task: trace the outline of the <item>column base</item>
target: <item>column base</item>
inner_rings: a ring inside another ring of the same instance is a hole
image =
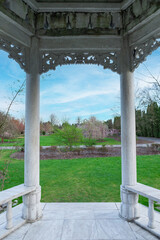
[[[138,194],[134,193],[131,192],[125,189],[125,187],[121,186],[121,201],[120,216],[121,217],[126,220],[129,221],[131,221],[135,219],[139,218],[139,213],[138,198]]]
[[[40,201],[41,197],[41,188],[39,185],[35,191],[31,193],[24,196],[23,197],[23,203],[22,218],[26,220],[28,221],[26,222],[34,222],[38,220],[42,217],[42,210]]]

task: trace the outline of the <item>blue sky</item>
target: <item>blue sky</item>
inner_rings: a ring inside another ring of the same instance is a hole
[[[74,122],[79,115],[83,119],[88,118],[92,115],[96,116],[99,120],[106,120],[113,117],[120,110],[119,95],[120,87],[119,75],[109,70],[104,70],[102,66],[92,65],[71,65],[67,66],[60,66],[54,71],[50,71],[41,77],[41,91],[40,96],[41,106],[40,113],[42,121],[48,121],[51,113],[55,113],[60,120],[67,119],[71,122]],[[23,81],[25,78],[25,73],[14,60],[8,58],[8,54],[0,50],[0,104],[0,110],[5,111],[9,103],[12,96],[12,92],[17,88],[17,80]],[[135,73],[135,85],[140,88],[146,86],[148,81],[153,81],[146,69],[145,66],[146,65],[155,76],[158,76],[160,69],[160,51],[159,49],[148,56],[144,66],[142,63]],[[10,112],[11,115],[17,118],[25,118],[25,91],[24,94],[18,97]]]

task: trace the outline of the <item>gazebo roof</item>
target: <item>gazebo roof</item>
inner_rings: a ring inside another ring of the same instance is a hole
[[[160,4],[159,0],[150,0],[146,1],[136,0],[110,0],[106,1],[102,0],[46,0],[0,0],[0,22],[1,48],[10,52],[14,50],[10,47],[13,42],[17,48],[15,52],[9,55],[20,63],[21,67],[27,69],[24,57],[26,49],[31,47],[31,38],[35,36],[39,39],[40,62],[41,66],[40,72],[45,72],[50,69],[54,69],[58,65],[74,63],[94,63],[102,64],[105,68],[109,68],[119,73],[119,57],[122,46],[122,39],[127,38],[130,50],[130,56],[131,62],[130,67],[132,71],[138,66],[140,62],[144,61],[145,57],[160,45],[160,41],[156,40],[160,35]],[[49,58],[53,64],[47,64]],[[8,40],[8,45],[4,44]]]

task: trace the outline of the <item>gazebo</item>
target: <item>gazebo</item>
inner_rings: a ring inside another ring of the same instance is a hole
[[[39,163],[40,147],[39,142],[40,126],[39,106],[40,108],[40,75],[60,65],[75,64],[97,64],[116,72],[120,75],[121,102],[121,128],[122,174],[121,197],[120,216],[124,221],[130,221],[135,222],[149,231],[160,237],[160,232],[156,227],[156,221],[154,221],[154,201],[160,202],[160,191],[137,182],[136,157],[135,109],[134,104],[134,71],[145,58],[160,46],[160,0],[45,0],[0,0],[0,48],[8,52],[10,58],[14,59],[26,73],[25,142],[25,170],[24,174],[25,178],[24,184],[4,191],[0,193],[0,204],[7,203],[7,222],[4,230],[0,232],[0,237],[3,238],[27,222],[35,222],[42,218],[42,206],[40,202],[41,196],[41,188],[39,182]],[[12,200],[19,196],[23,196],[23,206],[22,213],[23,221],[14,226],[12,219]],[[138,199],[138,195],[146,196],[149,200],[149,222],[147,223],[140,218]],[[103,239],[98,237],[88,239]],[[80,237],[74,239],[85,239]],[[104,202],[104,208],[107,206]],[[56,240],[61,239],[55,237]]]

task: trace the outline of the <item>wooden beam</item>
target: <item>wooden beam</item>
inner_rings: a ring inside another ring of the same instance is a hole
[[[34,10],[37,11],[38,9],[38,5],[39,5],[37,1],[33,0],[22,0],[25,2]]]
[[[134,28],[130,31],[129,32],[129,38],[130,40],[129,45],[131,46],[137,43],[145,42],[146,41],[151,37],[152,37],[156,36],[160,34],[160,10],[159,10],[154,14],[153,14],[149,17],[139,24]]]
[[[94,3],[76,2],[78,3],[68,2],[58,2],[58,0],[57,1],[57,2],[38,2],[34,0],[24,0],[31,8],[38,12],[61,12],[65,11],[70,12],[72,11],[77,12],[82,12],[80,11],[87,12],[110,12],[108,11],[115,12],[119,12],[122,10],[124,10],[136,0],[125,0],[121,3],[103,3],[105,2]]]
[[[119,51],[121,46],[121,37],[117,36],[100,36],[102,37],[94,36],[84,36],[70,37],[66,36],[68,37],[41,37],[40,40],[40,50],[45,50],[57,52],[55,51],[79,51],[83,50],[83,52],[86,51],[112,51],[116,50]]]
[[[121,5],[121,10],[124,10],[132,4],[135,0],[124,0]]]
[[[122,4],[120,3],[91,3],[79,2],[75,3],[71,2],[57,2],[59,1],[55,2],[40,2],[38,3],[34,0],[24,0],[28,5],[36,11],[39,12],[73,12],[71,11],[78,12],[106,12],[104,11],[120,12],[121,10]]]
[[[0,13],[0,32],[3,36],[7,36],[23,45],[24,46],[29,47],[30,45],[30,39],[31,33],[27,30],[22,27],[11,19],[5,15],[1,12]]]

